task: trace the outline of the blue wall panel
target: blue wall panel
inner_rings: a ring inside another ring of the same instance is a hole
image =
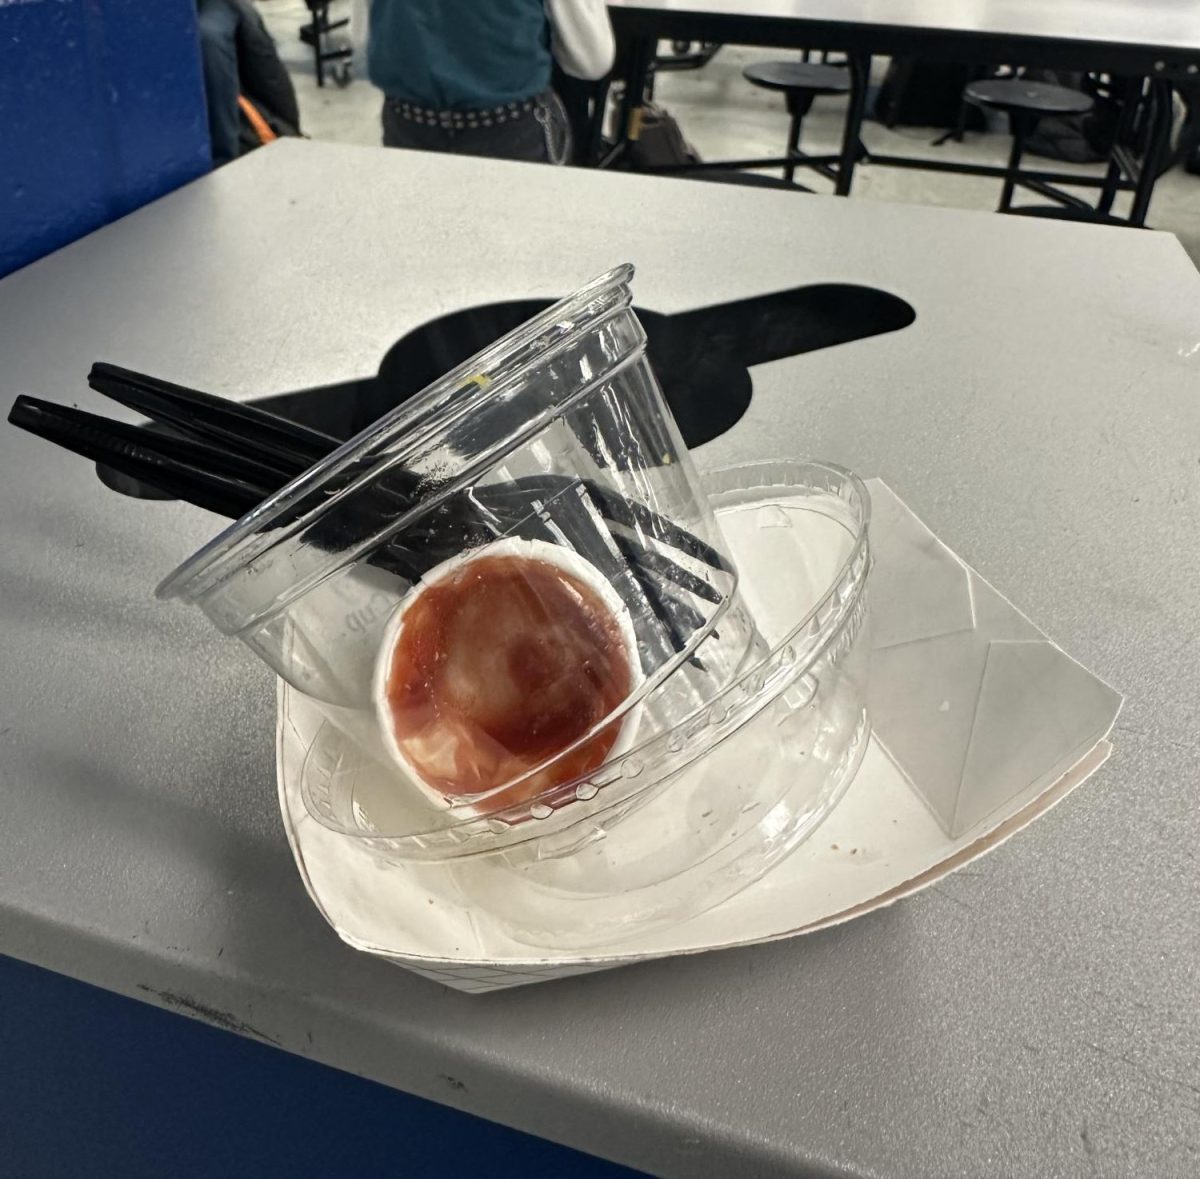
[[[24,265],[207,171],[211,165],[195,17],[195,0],[0,0],[0,276]]]

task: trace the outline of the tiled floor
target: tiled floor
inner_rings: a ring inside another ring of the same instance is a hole
[[[663,74],[655,98],[678,119],[688,139],[705,159],[777,155],[783,148],[788,122],[781,97],[752,87],[741,76],[747,62],[790,55],[768,50],[728,46],[703,70]],[[258,0],[296,84],[305,132],[313,137],[360,144],[379,144],[379,95],[366,80],[361,52],[355,61],[353,81],[343,90],[328,81],[323,89],[316,86],[311,50],[298,40],[298,28],[310,18],[303,0]],[[856,171],[852,198],[984,209],[995,208],[1001,182],[989,178],[866,166]],[[1004,134],[969,134],[965,143],[932,147],[936,131],[908,128],[891,131],[870,121],[864,129],[864,141],[874,151],[966,160],[1003,165],[1010,145]],[[1200,178],[1175,169],[1159,181],[1151,208],[1150,225],[1176,233],[1200,266]],[[804,146],[814,151],[834,151],[840,140],[845,100],[819,99],[805,124]],[[339,0],[343,12],[358,11],[363,0]],[[823,180],[800,176],[812,188],[823,188]]]

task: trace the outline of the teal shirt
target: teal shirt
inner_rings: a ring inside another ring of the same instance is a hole
[[[543,0],[371,0],[368,69],[371,81],[389,96],[433,109],[483,109],[533,97],[549,87],[552,61],[549,45],[549,31]]]

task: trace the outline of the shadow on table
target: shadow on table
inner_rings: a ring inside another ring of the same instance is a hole
[[[814,284],[673,314],[636,309],[647,335],[647,353],[686,444],[696,448],[733,428],[747,411],[753,394],[752,369],[758,365],[902,329],[917,318],[911,305],[895,295],[870,287],[846,284]],[[350,438],[489,345],[554,304],[544,299],[487,304],[442,316],[405,335],[387,351],[374,377],[265,397],[252,403],[340,439]],[[98,474],[108,486],[125,494],[160,499],[154,490],[102,466]]]

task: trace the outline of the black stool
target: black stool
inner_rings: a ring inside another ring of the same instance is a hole
[[[791,118],[784,175],[785,181],[792,183],[797,164],[812,168],[830,180],[837,180],[832,165],[840,156],[818,157],[807,156],[799,150],[802,123],[817,96],[849,93],[851,85],[849,71],[845,68],[809,62],[772,61],[752,64],[743,70],[744,77],[755,86],[784,93]]]
[[[987,79],[968,83],[964,90],[964,101],[980,108],[1004,111],[1009,117],[1013,140],[998,211],[1010,211],[1015,186],[1022,183],[1020,164],[1026,141],[1043,116],[1085,114],[1094,106],[1092,98],[1081,92],[1061,86],[1015,78],[1000,79]],[[1028,184],[1045,195],[1045,186]]]
[[[346,86],[350,80],[350,59],[354,53],[350,46],[329,46],[325,40],[330,34],[349,25],[349,18],[331,20],[329,14],[330,0],[304,0],[313,18],[310,23],[301,27],[299,33],[300,41],[313,48],[316,79],[319,87],[324,87],[326,62],[335,62],[334,79],[340,87]]]

